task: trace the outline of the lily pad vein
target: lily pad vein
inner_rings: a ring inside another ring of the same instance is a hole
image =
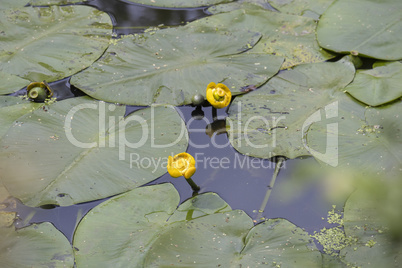
[[[381,29],[361,43],[356,47],[356,50],[361,47],[363,46],[379,35],[381,34],[396,24],[401,21],[402,18],[397,18],[395,21],[387,25],[383,28]]]

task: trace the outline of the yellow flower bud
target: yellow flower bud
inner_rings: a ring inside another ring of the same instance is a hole
[[[49,86],[45,81],[42,82],[34,82],[30,83],[27,87],[27,95],[30,99],[41,102],[45,101],[48,98],[52,97],[53,93],[52,89]]]

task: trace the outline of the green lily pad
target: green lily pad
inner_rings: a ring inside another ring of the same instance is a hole
[[[18,8],[23,7],[28,4],[29,0],[15,0],[11,1],[2,1],[1,5],[0,6],[0,10],[3,9]]]
[[[307,233],[286,220],[282,219],[269,220],[251,228],[253,222],[243,211],[232,211],[227,213],[211,215],[187,222],[183,222],[170,226],[158,239],[148,252],[143,267],[158,267],[172,265],[177,263],[189,267],[193,266],[202,267],[223,267],[227,265],[234,267],[256,267],[268,265],[283,267],[322,267],[321,254],[310,243]]]
[[[74,259],[72,247],[66,237],[61,233],[51,224],[47,222],[39,224],[35,224],[21,229],[15,230],[14,227],[0,228],[0,266],[10,268],[50,267],[74,267]]]
[[[297,15],[303,16],[310,17],[316,20],[318,20],[321,14],[323,14],[328,7],[335,1],[333,0],[267,0],[271,5],[281,12]]]
[[[3,185],[1,181],[0,182],[0,202],[1,203],[8,198],[9,197],[11,196],[8,192],[6,188]],[[0,204],[0,208],[1,206],[1,204]]]
[[[59,5],[65,5],[69,4],[86,2],[89,0],[30,0],[29,3],[30,5],[34,6]]]
[[[259,41],[260,37],[259,33],[237,31],[232,33],[205,27],[194,27],[190,26],[173,29],[160,30],[155,33],[149,33],[128,37],[118,40],[116,44],[110,46],[103,57],[86,70],[72,77],[71,83],[92,97],[106,101],[135,105],[149,105],[153,103],[166,103],[174,105],[190,104],[193,96],[200,93],[205,97],[207,85],[211,82],[221,82],[228,86],[234,95],[239,94],[241,87],[249,85],[260,85],[276,73],[283,62],[283,58],[270,55],[253,55],[242,53],[250,49]]]
[[[298,227],[283,219],[269,220],[254,227],[252,219],[246,215],[243,211],[231,210],[229,206],[215,194],[211,193],[199,195],[188,200],[176,209],[179,201],[178,193],[171,184],[164,184],[154,186],[139,188],[106,201],[93,209],[85,216],[77,228],[74,237],[74,247],[78,249],[75,253],[77,266],[87,267],[106,266],[112,265],[122,267],[161,267],[179,265],[185,267],[218,267],[222,266],[245,267],[257,267],[261,265],[276,265],[306,267],[321,267],[321,255],[310,242],[308,235]]]
[[[324,13],[320,18],[317,29],[317,36],[319,44],[324,48],[333,51],[341,53],[348,53],[380,59],[387,60],[395,60],[402,59],[402,48],[400,45],[402,42],[402,2],[398,0],[370,1],[363,0],[337,0]]]
[[[317,121],[311,124],[307,132],[307,144],[311,152],[317,159],[326,163],[337,163],[336,166],[344,168],[354,168],[358,170],[360,174],[367,175],[371,172],[375,172],[382,175],[391,175],[400,176],[401,172],[400,168],[402,164],[402,121],[400,117],[402,113],[402,103],[400,102],[378,108],[370,108],[362,109],[362,105],[349,99],[349,102],[339,103],[337,116],[334,116],[331,122],[332,128],[328,126],[325,121]],[[324,153],[328,150],[335,152],[331,154]],[[327,137],[333,137],[332,141]],[[338,141],[334,144],[330,142]]]
[[[262,8],[256,9],[257,6],[251,9],[243,9],[212,16],[195,21],[188,25],[202,25],[219,29],[226,28],[231,31],[248,30],[262,33],[262,38],[250,52],[252,54],[256,53],[261,56],[266,54],[270,54],[285,57],[285,61],[281,69],[285,69],[298,64],[307,63],[322,62],[335,56],[327,52],[320,48],[316,39],[315,29],[317,24],[315,20],[310,18],[270,11]]]
[[[7,94],[12,93],[28,85],[31,82],[28,80],[26,80],[15,75],[13,75],[0,71],[0,80],[2,83],[0,87],[0,94]]]
[[[379,207],[375,195],[367,195],[367,191],[360,189],[352,194],[345,204],[344,213],[344,229],[347,236],[353,238],[354,243],[346,247],[339,252],[342,259],[348,266],[359,267],[400,267],[402,263],[401,257],[402,251],[402,245],[394,242],[389,232],[387,225],[381,217],[383,208]]]
[[[170,224],[192,219],[219,212],[231,211],[230,207],[214,193],[200,195],[186,202],[175,211],[180,200],[179,194],[171,184],[161,184],[156,186],[138,188],[126,193],[112,198],[104,202],[93,209],[82,219],[75,232],[73,244],[79,250],[75,252],[77,266],[88,267],[100,265],[104,266],[141,267],[151,246]],[[87,241],[92,241],[88,245]]]
[[[8,130],[12,124],[20,124],[16,120],[26,114],[30,113],[44,105],[41,103],[37,103],[22,99],[20,97],[6,96],[0,96],[0,142],[2,137]]]
[[[353,82],[345,88],[346,91],[352,95],[352,96],[366,104],[373,106],[378,106],[392,101],[402,97],[402,63],[398,62],[391,62],[379,65],[374,65],[372,70],[358,70],[355,78]]]
[[[16,218],[16,214],[18,213],[11,211],[4,211],[0,210],[0,228],[9,227],[13,224]],[[2,196],[0,195],[0,202],[4,201],[6,199]],[[3,192],[3,188],[0,184],[0,194]],[[0,203],[0,208],[5,205],[1,204]]]
[[[214,5],[222,3],[226,3],[234,1],[232,0],[127,0],[130,2],[146,5],[153,6],[161,7],[176,8],[186,8],[197,7]]]
[[[0,71],[16,75],[32,81],[44,81],[51,82],[71,75],[87,67],[100,57],[108,46],[112,31],[111,20],[107,14],[87,6],[68,6],[58,7],[54,6],[38,8],[28,7],[17,9],[0,10],[0,22],[3,31],[0,37]]]
[[[240,9],[261,9],[261,8],[275,11],[275,9],[265,0],[240,0],[234,2],[216,5],[208,8],[208,12],[212,13],[213,14],[217,14],[221,13],[228,12]]]
[[[235,98],[228,110],[227,124],[229,139],[233,147],[241,153],[262,158],[270,158],[276,156],[284,156],[288,158],[294,158],[310,154],[303,144],[303,135],[322,109],[331,110],[334,104],[339,100],[339,96],[345,95],[341,90],[353,80],[355,71],[353,64],[344,59],[337,62],[330,62],[300,65],[290,70],[283,71],[271,79],[262,87],[252,92]]]
[[[149,182],[166,173],[167,157],[185,151],[188,144],[188,134],[182,119],[173,107],[157,106],[139,110],[124,119],[125,107],[92,100],[86,96],[57,102],[49,106],[47,110],[40,109],[19,119],[19,123],[12,126],[0,144],[0,178],[10,193],[28,206],[38,206],[46,204],[55,204],[63,206],[99,199],[124,192]]]

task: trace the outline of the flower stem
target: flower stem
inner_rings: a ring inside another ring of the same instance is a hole
[[[190,178],[186,179],[186,180],[189,184],[194,192],[198,192],[200,189],[200,187]]]
[[[278,156],[280,157],[277,157],[277,160],[273,176],[269,185],[265,196],[263,201],[260,207],[259,212],[256,218],[257,221],[261,218],[262,214],[264,211],[269,199],[271,193],[275,183],[276,179],[283,164],[286,158]]]
[[[189,221],[193,219],[193,215],[194,209],[192,209],[188,211],[186,217],[186,221]]]
[[[219,120],[218,119],[217,114],[217,109],[214,107],[212,107],[212,115],[213,121]]]

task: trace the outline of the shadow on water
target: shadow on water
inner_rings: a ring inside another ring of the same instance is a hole
[[[258,223],[260,216],[266,218],[285,218],[311,233],[329,225],[323,219],[331,208],[330,204],[325,203],[318,188],[311,187],[307,190],[304,189],[300,195],[288,202],[281,195],[282,189],[289,186],[286,181],[295,163],[302,160],[287,160],[278,177],[266,208],[262,214],[257,215],[271,180],[276,164],[268,160],[250,157],[240,154],[230,145],[227,135],[224,130],[224,119],[227,115],[224,109],[220,109],[217,114],[218,120],[213,121],[212,107],[197,108],[188,106],[177,107],[187,125],[189,132],[190,142],[187,152],[195,157],[197,164],[197,171],[192,179],[201,187],[200,193],[215,192],[233,208],[243,210]],[[170,25],[178,25],[206,16],[205,8],[187,9],[163,9],[143,6],[122,1],[100,0],[93,0],[87,4],[109,13],[114,21],[115,32],[119,35],[140,32],[145,26]],[[17,224],[18,228],[30,223],[47,221],[51,222],[71,240],[76,225],[85,213],[106,199],[67,207],[31,208],[18,204],[18,212],[21,219]],[[172,178],[168,173],[146,185],[152,185],[168,182],[173,183],[180,195],[182,202],[192,196],[192,190],[183,178]],[[58,100],[83,95],[80,91],[70,86],[68,78],[49,84],[53,87],[58,87]],[[128,106],[126,114],[143,107],[132,107]],[[25,93],[21,90],[14,95],[20,95]]]

